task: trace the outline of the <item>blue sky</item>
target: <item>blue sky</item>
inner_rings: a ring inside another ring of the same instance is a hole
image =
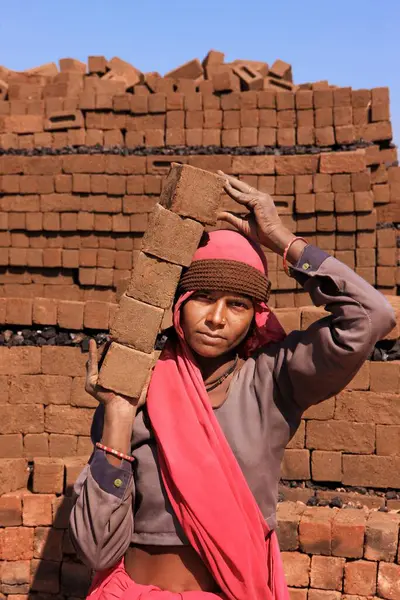
[[[67,0],[63,3],[59,0],[3,0],[0,15],[0,63],[12,69],[21,70],[64,57],[73,57],[85,61],[88,55],[120,56],[144,71],[157,71],[163,73],[194,57],[202,58],[210,48],[225,51],[227,61],[237,58],[262,60],[271,63],[278,57],[292,63],[295,83],[325,79],[336,85],[358,88],[389,86],[391,94],[391,110],[395,141],[400,141],[400,89],[399,62],[400,0],[389,0],[379,3],[375,0],[336,0],[332,2],[317,0],[271,2],[267,0],[184,0],[113,0]]]

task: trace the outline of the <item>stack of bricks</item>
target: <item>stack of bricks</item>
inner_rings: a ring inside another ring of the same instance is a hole
[[[392,600],[398,600],[400,575],[399,538],[400,500],[386,498],[384,494],[362,494],[359,485],[382,491],[399,487],[400,448],[399,393],[400,363],[367,363],[344,392],[307,412],[299,430],[286,451],[282,476],[295,483],[311,481],[315,487],[289,487],[282,484],[280,489],[288,501],[278,504],[278,532],[292,600],[307,600],[307,593],[314,600],[352,600],[356,597],[372,596]],[[37,348],[0,348],[0,402],[2,409],[0,432],[0,592],[9,600],[41,599],[43,594],[56,594],[59,599],[85,598],[91,575],[90,571],[77,561],[67,530],[73,483],[91,452],[90,427],[96,403],[84,390],[86,356],[78,348],[58,347]],[[305,327],[322,312],[307,307],[302,309],[281,309],[276,312],[288,331],[293,327]],[[364,507],[357,510],[307,507],[303,504],[313,495],[330,502],[334,496]],[[336,485],[349,487],[347,492],[335,490]],[[325,490],[315,486],[325,483]],[[326,484],[330,482],[332,489],[327,491]],[[399,319],[394,336],[398,336]]]
[[[112,342],[107,352],[100,371],[99,384],[106,388],[133,398],[139,398],[149,378],[157,356],[154,352],[156,339],[162,328],[162,323],[171,310],[183,267],[189,266],[203,234],[205,224],[212,225],[216,223],[223,187],[223,178],[203,170],[184,165],[172,165],[161,199],[151,214],[149,227],[143,240],[142,250],[135,265],[126,293],[122,297],[111,327]],[[196,190],[196,198],[192,199],[193,190]]]
[[[225,65],[222,53],[211,52],[202,63],[194,60],[161,78],[156,74],[144,74],[120,59],[89,58],[88,65],[69,59],[60,59],[60,73],[54,64],[21,73],[0,69],[2,96],[0,103],[0,295],[11,297],[46,297],[78,301],[93,300],[115,302],[120,281],[127,281],[140,250],[141,239],[148,226],[149,215],[160,198],[164,179],[172,161],[210,170],[222,169],[274,195],[283,219],[292,229],[343,260],[386,294],[395,294],[398,281],[395,223],[399,222],[400,174],[391,131],[388,88],[361,90],[331,86],[327,83],[293,85],[290,66],[280,60],[270,68],[263,62],[238,60]],[[271,279],[276,291],[271,300],[277,307],[299,306],[308,299],[283,273],[281,261],[271,256]],[[244,72],[256,74],[257,83],[244,80]],[[239,212],[243,209],[225,198],[226,207]]]

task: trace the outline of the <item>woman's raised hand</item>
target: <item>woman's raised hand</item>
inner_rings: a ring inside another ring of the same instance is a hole
[[[259,243],[277,253],[282,254],[288,243],[295,237],[293,233],[284,226],[279,216],[272,197],[268,194],[259,191],[248,184],[218,170],[218,174],[224,177],[226,181],[224,188],[227,194],[238,203],[244,206],[249,210],[249,214],[243,218],[237,215],[227,212],[223,212],[218,215],[218,218],[234,226],[238,231],[254,241]]]

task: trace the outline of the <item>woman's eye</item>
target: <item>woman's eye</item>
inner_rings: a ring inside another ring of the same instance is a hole
[[[231,305],[236,308],[241,308],[246,309],[248,308],[246,304],[238,301],[234,302],[232,302]]]

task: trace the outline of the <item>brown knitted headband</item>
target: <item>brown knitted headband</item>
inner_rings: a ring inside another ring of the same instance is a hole
[[[205,260],[197,260],[192,263],[186,272],[181,278],[179,285],[179,292],[184,292],[200,290],[211,290],[224,291],[242,294],[250,297],[262,302],[267,302],[270,294],[271,283],[264,274],[248,264],[233,260],[217,259],[207,259]]]

